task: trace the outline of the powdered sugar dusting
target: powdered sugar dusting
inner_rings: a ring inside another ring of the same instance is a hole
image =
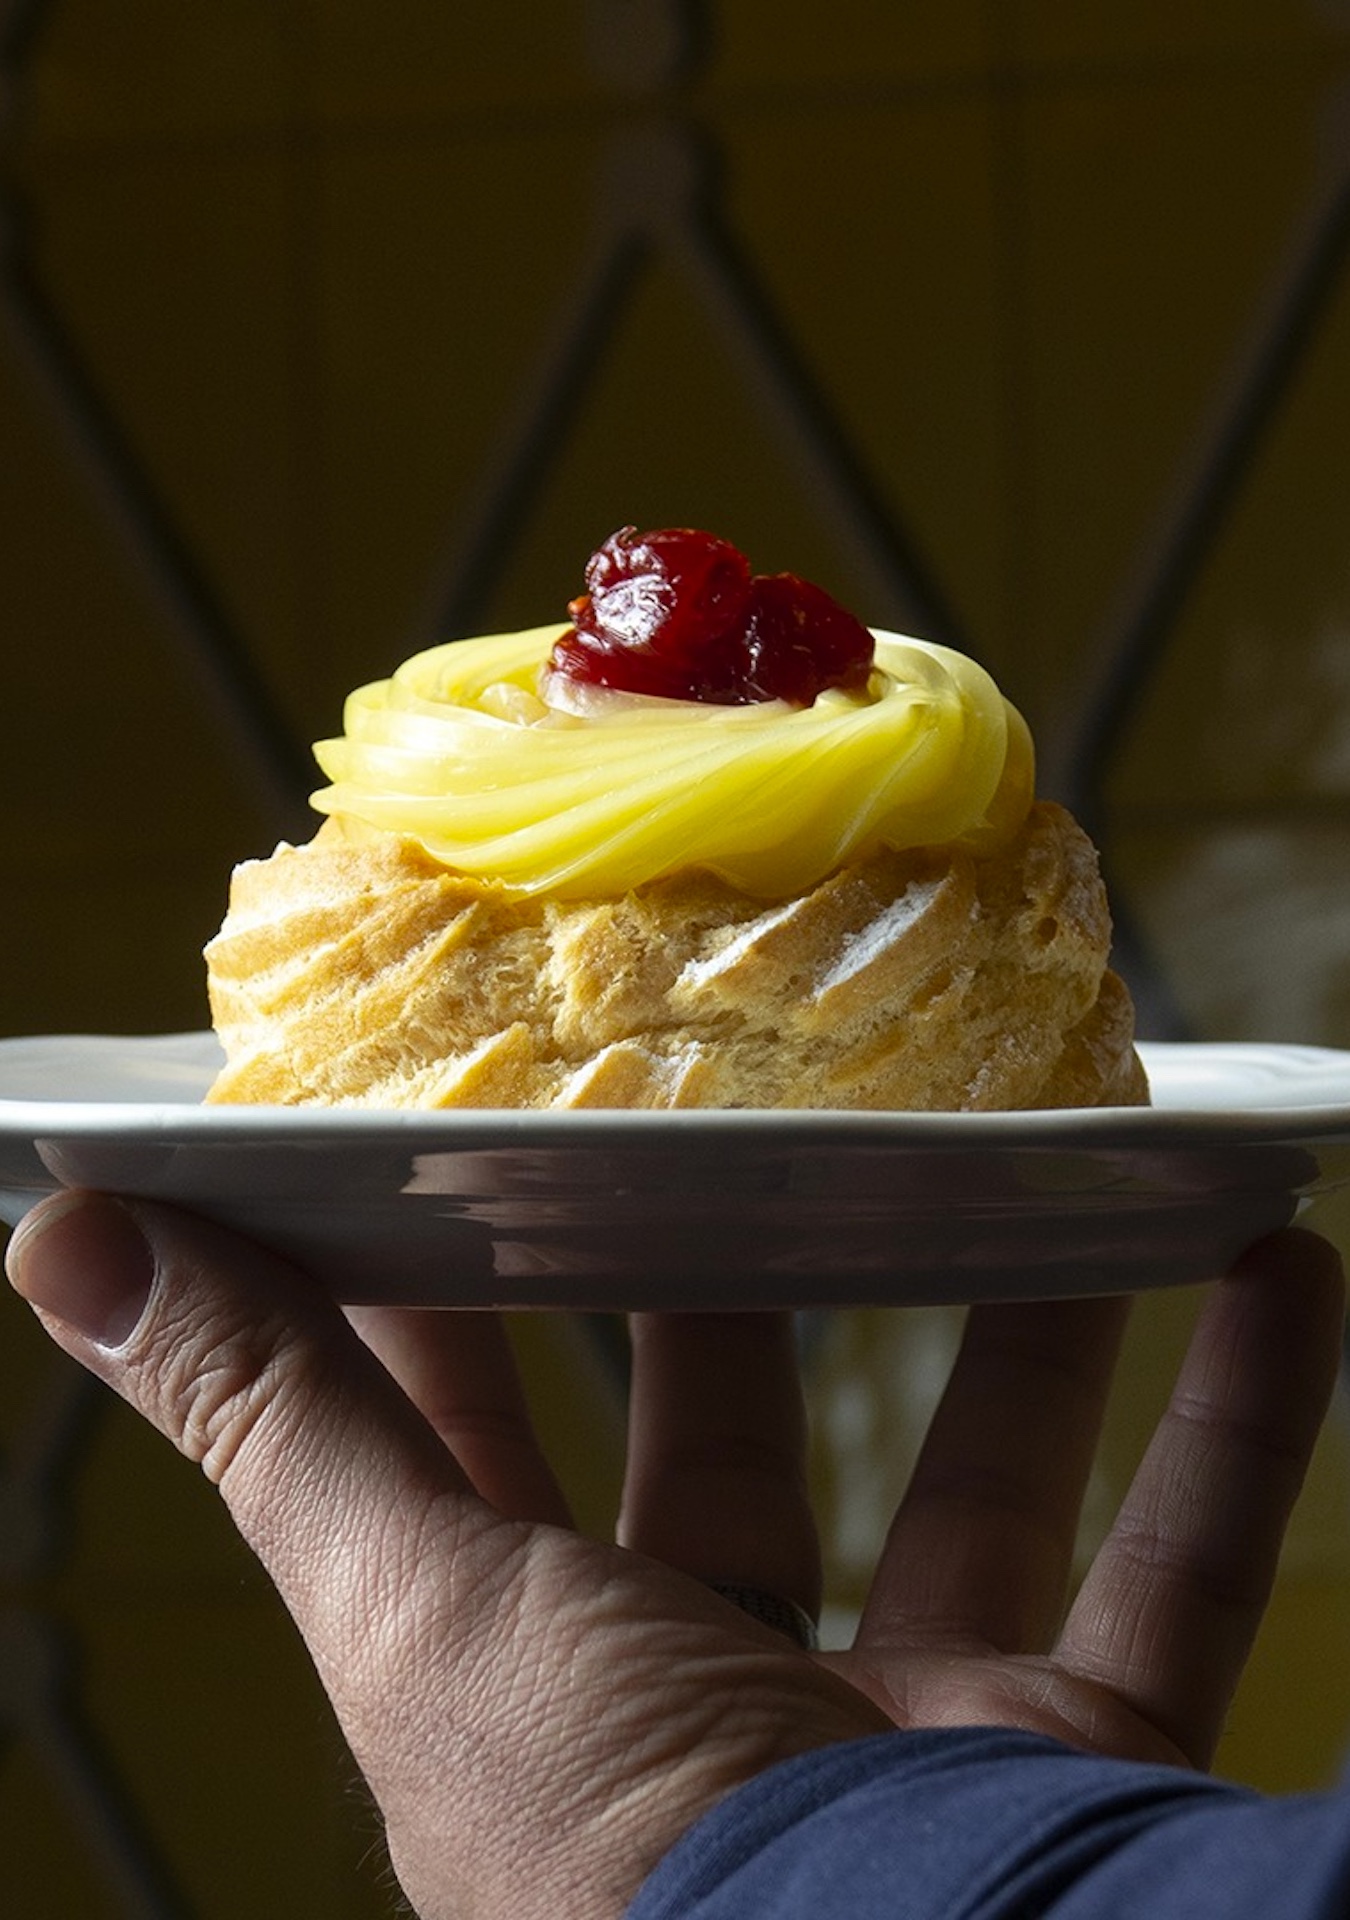
[[[759,940],[789,919],[799,910],[800,902],[792,899],[784,905],[760,916],[747,924],[727,945],[708,958],[688,962],[682,971],[679,984],[683,987],[695,988],[737,965],[754,947]]]
[[[913,881],[895,901],[862,929],[846,937],[839,958],[818,986],[817,995],[822,996],[850,981],[874,962],[929,911],[943,884],[940,879]]]

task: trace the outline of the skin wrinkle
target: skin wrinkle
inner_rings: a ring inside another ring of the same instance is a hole
[[[983,1644],[1018,1649],[1038,1645],[1059,1625],[1071,1563],[1078,1513],[1114,1357],[1128,1317],[1127,1301],[1050,1304],[1021,1323],[997,1306],[970,1314],[957,1365],[887,1546],[910,1568],[898,1594],[868,1601],[867,1623],[883,1635],[922,1620],[926,1632],[978,1638]],[[1042,1437],[1048,1425],[1076,1435],[1076,1444],[1046,1460]],[[971,1449],[993,1418],[1002,1436],[1002,1453]],[[1015,1586],[1005,1578],[1005,1568],[1022,1567]],[[1024,1362],[1032,1368],[1029,1388],[1021,1370]]]
[[[370,1557],[368,1534],[387,1540],[386,1514],[399,1511],[408,1495],[422,1489],[421,1475],[407,1473],[391,1453],[367,1492],[344,1442],[349,1430],[355,1439],[358,1425],[340,1378],[317,1384],[310,1369],[294,1365],[284,1347],[264,1362],[244,1397],[249,1398],[269,1387],[274,1397],[265,1417],[232,1424],[232,1449],[216,1479],[237,1523],[256,1548],[285,1569],[305,1565],[314,1549],[302,1550],[296,1535],[303,1514],[314,1513],[315,1527],[304,1530],[323,1543],[323,1514],[334,1509],[350,1516],[343,1529],[343,1548],[325,1548],[325,1561],[344,1558],[348,1546],[358,1556]],[[283,1460],[288,1477],[301,1476],[301,1485],[279,1513],[271,1496],[274,1476]],[[334,1444],[317,1450],[304,1445],[306,1434],[322,1422]],[[327,1564],[307,1585],[320,1586],[329,1571]],[[295,1576],[287,1571],[282,1574],[293,1589]],[[386,1579],[391,1583],[398,1576],[391,1566]]]
[[[896,1686],[885,1666],[873,1667],[866,1689],[895,1725],[904,1727],[994,1725],[1029,1728],[1092,1751],[1125,1744],[1141,1758],[1189,1766],[1193,1763],[1169,1737],[1148,1726],[1127,1698],[1103,1683],[1100,1693],[1087,1694],[1074,1674],[1061,1669],[1051,1657],[1000,1656],[994,1651],[969,1641],[942,1652],[930,1645],[927,1635],[899,1669],[902,1685]],[[977,1675],[953,1679],[953,1662],[981,1662]]]
[[[517,1646],[507,1652],[507,1666],[514,1659],[520,1644],[536,1646],[542,1637],[545,1644],[551,1640],[557,1640],[560,1616],[552,1612],[546,1622],[536,1622],[536,1631],[533,1639],[523,1632],[518,1637]],[[431,1619],[424,1629],[429,1644],[435,1644],[443,1636],[437,1619]],[[500,1606],[493,1613],[497,1638],[504,1633],[509,1639],[509,1628]],[[421,1777],[424,1764],[422,1757],[415,1757],[409,1769],[414,1792]],[[604,1674],[595,1674],[591,1682],[602,1696],[609,1688],[609,1671]],[[435,1562],[440,1558],[440,1549],[432,1547],[419,1549],[419,1560]],[[584,1791],[592,1770],[589,1764],[580,1770],[576,1784],[576,1791]],[[413,1667],[417,1667],[416,1641],[412,1639],[405,1649],[405,1656],[413,1662]],[[436,1739],[429,1742],[433,1750],[443,1743],[446,1736],[446,1726],[441,1725]],[[564,1786],[568,1775],[560,1771],[552,1782],[555,1793]],[[670,1645],[664,1643],[658,1658],[664,1663],[670,1656]],[[384,1676],[378,1692],[388,1696],[388,1676]],[[524,1677],[525,1668],[516,1665],[510,1669]],[[535,1711],[543,1711],[543,1704],[537,1699],[532,1704]],[[444,1599],[437,1604],[436,1611],[444,1611]],[[519,1682],[513,1682],[513,1693],[517,1692]],[[531,1665],[538,1668],[538,1654]],[[463,1752],[458,1759],[463,1771]],[[769,1455],[776,1455],[779,1450],[768,1450]],[[527,1692],[539,1692],[534,1687]],[[455,1714],[455,1720],[461,1720],[461,1716]],[[476,1741],[470,1739],[470,1745],[476,1745]],[[463,1734],[463,1722],[461,1722],[461,1734]],[[383,1789],[387,1793],[391,1789],[387,1787]],[[602,1702],[597,1699],[597,1705]]]
[[[1098,1652],[1076,1662],[1077,1670],[1091,1670],[1103,1677],[1114,1674],[1117,1687],[1130,1693],[1152,1674],[1174,1671],[1176,1647],[1186,1639],[1191,1623],[1163,1617],[1145,1588],[1138,1604],[1123,1604],[1107,1611],[1100,1620]]]
[[[807,1476],[794,1450],[770,1444],[757,1444],[744,1433],[713,1436],[707,1445],[687,1442],[664,1453],[659,1465],[625,1487],[616,1534],[622,1544],[641,1536],[650,1549],[680,1523],[680,1518],[714,1495],[727,1509],[742,1508],[748,1513],[783,1514],[787,1503],[800,1510],[803,1524],[810,1524],[810,1497]],[[708,1568],[708,1576],[735,1578],[736,1569],[728,1564]]]
[[[1115,1699],[1134,1723],[1151,1729],[1174,1749],[1174,1755],[1194,1769],[1209,1765],[1222,1728],[1224,1711],[1211,1708],[1202,1674],[1198,1674],[1188,1652],[1195,1639],[1192,1625],[1158,1619],[1157,1609],[1142,1609],[1125,1621],[1117,1621],[1099,1648],[1066,1645],[1060,1652],[1073,1679],[1090,1682],[1085,1698]],[[1240,1667],[1250,1636],[1246,1631],[1223,1636],[1209,1631],[1206,1636],[1209,1649]]]
[[[127,1362],[149,1372],[164,1414],[164,1425],[182,1452],[203,1470],[212,1483],[221,1487],[236,1458],[247,1449],[257,1421],[283,1417],[289,1397],[304,1373],[301,1364],[287,1361],[285,1324],[278,1318],[255,1326],[239,1315],[219,1315],[202,1330],[193,1328],[190,1342],[184,1335],[187,1310],[174,1308],[174,1289],[163,1285],[160,1310],[127,1353]]]
[[[265,1557],[284,1596],[310,1618],[307,1641],[333,1693],[362,1769],[369,1771],[378,1743],[366,1733],[356,1701],[370,1699],[374,1723],[381,1726],[391,1676],[416,1674],[426,1652],[444,1636],[448,1604],[455,1634],[463,1641],[466,1620],[482,1619],[490,1566],[477,1545],[491,1536],[495,1565],[502,1559],[502,1539],[496,1517],[478,1518],[460,1502],[431,1499],[429,1488],[390,1452],[383,1470],[372,1475],[370,1454],[347,1451],[341,1432],[360,1423],[348,1415],[342,1375],[316,1376],[302,1339],[281,1315],[193,1323],[189,1309],[198,1275],[178,1272],[156,1288],[156,1310],[127,1360],[151,1381],[165,1430],[220,1488],[249,1543]],[[282,1516],[269,1498],[271,1475],[284,1458],[293,1491]],[[326,1510],[352,1514],[337,1542],[322,1524]],[[317,1452],[301,1444],[308,1429],[328,1431],[333,1443]],[[409,1537],[406,1515],[422,1506],[422,1524]],[[450,1567],[449,1581],[424,1570]],[[313,1527],[303,1524],[306,1511],[318,1516]],[[454,1595],[467,1592],[468,1603],[460,1608]]]
[[[915,1489],[912,1507],[906,1517],[916,1521],[915,1532],[921,1531],[931,1517],[934,1523],[928,1528],[938,1544],[956,1516],[1010,1522],[1013,1532],[1041,1537],[1058,1548],[1063,1535],[1058,1512],[1047,1513],[1043,1490],[1030,1484],[1024,1470],[998,1465],[979,1466],[965,1461],[958,1467],[924,1476],[922,1486]]]
[[[777,1488],[785,1484],[806,1493],[807,1477],[802,1469],[799,1450],[795,1446],[757,1438],[735,1429],[713,1430],[698,1439],[689,1438],[663,1452],[660,1477],[661,1481],[715,1481],[720,1485],[726,1478],[763,1481]]]
[[[695,1654],[692,1678],[706,1661],[707,1686],[681,1684],[679,1697],[662,1716],[641,1710],[640,1700],[653,1697],[650,1688],[636,1690],[633,1701],[609,1693],[612,1712],[612,1736],[624,1758],[608,1800],[592,1812],[599,1827],[640,1831],[653,1797],[668,1799],[678,1764],[688,1752],[701,1750],[719,1757],[715,1776],[683,1787],[692,1815],[753,1772],[805,1749],[874,1730],[868,1708],[851,1686],[841,1690],[835,1677],[817,1668],[819,1702],[815,1725],[786,1728],[772,1706],[785,1682],[802,1689],[801,1656],[766,1647],[743,1652],[730,1662],[714,1651],[715,1643],[702,1660]],[[653,1639],[648,1662],[653,1685],[670,1671],[670,1633],[666,1630]]]
[[[1094,1562],[1055,1649],[990,1652],[990,1640],[947,1624],[980,1608],[961,1583],[986,1578],[990,1555],[1009,1543],[981,1506],[929,1621],[888,1640],[876,1621],[905,1614],[917,1577],[903,1515],[887,1540],[856,1650],[812,1659],[719,1600],[680,1568],[562,1530],[506,1521],[476,1497],[401,1388],[312,1284],[233,1236],[146,1205],[140,1212],[161,1254],[162,1285],[126,1350],[97,1348],[57,1317],[53,1335],[161,1427],[214,1462],[231,1508],[296,1615],[387,1822],[390,1857],[421,1920],[618,1920],[648,1869],[695,1819],[746,1779],[789,1755],[891,1726],[1028,1726],[1121,1758],[1203,1762],[1231,1697],[1261,1607],[1216,1609],[1190,1578],[1195,1564],[1243,1551],[1271,1578],[1287,1509],[1288,1476],[1269,1464],[1254,1476],[1247,1432],[1254,1409],[1298,1404],[1287,1431],[1311,1438],[1318,1397],[1332,1388],[1341,1335],[1331,1259],[1283,1235],[1250,1263],[1263,1311],[1230,1313],[1225,1288],[1185,1367],[1181,1395],[1222,1394],[1219,1422],[1164,1421],[1113,1534]],[[933,1484],[954,1484],[942,1460],[991,1460],[997,1476],[1015,1450],[1057,1488],[1045,1511],[1073,1533],[1070,1491],[1085,1447],[1042,1393],[1020,1398],[1011,1372],[991,1402],[985,1369],[971,1369],[929,1439]],[[782,1380],[753,1407],[736,1397],[743,1352],[711,1384],[697,1347],[685,1348],[635,1413],[634,1432],[653,1477],[703,1412],[740,1406],[752,1436],[766,1412],[787,1409],[795,1355],[766,1342],[759,1372]],[[41,1310],[71,1302],[79,1266],[126,1258],[125,1241],[94,1203],[80,1222],[78,1206],[47,1211],[49,1241],[21,1245],[15,1284]],[[1012,1537],[1026,1563],[1000,1569],[1011,1620],[1063,1549],[1022,1526]],[[1097,1354],[1101,1343],[1079,1319],[1066,1336]],[[460,1354],[473,1406],[475,1356]],[[1230,1339],[1242,1366],[1214,1362]],[[198,1362],[210,1378],[194,1409]]]
[[[1222,1512],[1215,1512],[1212,1485],[1214,1456],[1220,1453],[1231,1470],[1234,1459],[1255,1450],[1256,1460],[1241,1477],[1233,1471],[1246,1503],[1263,1511],[1276,1493],[1285,1507],[1297,1496],[1303,1476],[1298,1458],[1282,1448],[1263,1446],[1253,1449],[1243,1444],[1248,1436],[1230,1433],[1222,1422],[1169,1415],[1164,1418],[1170,1440],[1182,1434],[1182,1445],[1144,1503],[1127,1503],[1113,1530],[1113,1546],[1145,1575],[1186,1573],[1189,1585],[1220,1607],[1253,1606],[1264,1600],[1268,1582],[1253,1577],[1240,1532],[1234,1537],[1231,1495]]]
[[[1268,1589],[1268,1581],[1242,1577],[1246,1570],[1238,1557],[1222,1567],[1197,1559],[1193,1547],[1178,1546],[1170,1539],[1126,1523],[1114,1536],[1112,1556],[1119,1559],[1122,1569],[1131,1569],[1129,1576],[1149,1588],[1165,1584],[1188,1589],[1197,1602],[1204,1602],[1216,1615],[1248,1610],[1264,1602]]]
[[[389,1545],[376,1554],[363,1542],[362,1558],[380,1570],[375,1604],[351,1610],[352,1654],[379,1682],[373,1690],[376,1714],[406,1673],[411,1719],[402,1720],[404,1728],[420,1725],[419,1702],[426,1689],[414,1679],[430,1660],[456,1680],[449,1698],[457,1705],[472,1691],[472,1676],[489,1668],[523,1603],[522,1557],[529,1551],[524,1529],[482,1513],[473,1501],[450,1495],[428,1503],[416,1528],[406,1528],[406,1507],[393,1506],[385,1527]],[[343,1662],[337,1683],[345,1694],[349,1689]]]
[[[307,1461],[298,1484],[290,1466],[295,1495],[278,1521],[268,1519],[267,1489],[275,1464],[266,1458],[258,1460],[258,1500],[251,1489],[230,1488],[236,1520],[255,1549],[268,1555],[280,1593],[303,1619],[305,1636],[363,1770],[367,1767],[371,1744],[357,1703],[369,1699],[376,1727],[382,1725],[382,1705],[389,1697],[388,1675],[414,1669],[433,1632],[417,1635],[418,1531],[407,1528],[407,1513],[425,1498],[425,1491],[403,1476],[410,1498],[393,1493],[387,1501],[364,1500],[340,1451]],[[345,1515],[340,1530],[324,1517],[334,1512]]]
[[[589,1801],[600,1828],[637,1830],[654,1796],[670,1796],[665,1773],[689,1751],[723,1752],[727,1788],[762,1765],[819,1742],[819,1736],[783,1735],[770,1708],[777,1687],[785,1681],[801,1686],[801,1658],[764,1633],[763,1644],[727,1660],[719,1632],[680,1619],[674,1593],[670,1619],[654,1615],[632,1578],[633,1563],[625,1556],[615,1558],[616,1573],[600,1609],[609,1657],[599,1661],[585,1646],[596,1629],[597,1596],[582,1593],[574,1626],[577,1660],[569,1668],[572,1685],[596,1692],[596,1713],[585,1717],[601,1750],[597,1757],[590,1738],[576,1745],[569,1768],[550,1778],[550,1794],[566,1794],[560,1814],[568,1831]],[[851,1689],[820,1672],[817,1684],[835,1703],[838,1739],[869,1731],[869,1710]],[[707,1689],[682,1684],[665,1713],[651,1713],[650,1702],[674,1667],[686,1675],[706,1663]],[[592,1788],[598,1763],[610,1783],[610,1794],[597,1810]],[[611,1679],[617,1657],[628,1680],[617,1693]],[[690,1818],[706,1804],[707,1782]],[[534,1702],[536,1715],[547,1712],[547,1703]]]
[[[739,1662],[741,1674],[728,1676],[719,1637],[698,1626],[651,1617],[622,1560],[603,1598],[544,1564],[532,1569],[533,1552],[522,1557],[516,1606],[508,1625],[494,1614],[494,1631],[510,1643],[494,1656],[510,1681],[497,1698],[490,1727],[471,1719],[455,1750],[438,1754],[432,1777],[474,1781],[473,1795],[458,1794],[451,1809],[463,1845],[465,1819],[488,1858],[521,1845],[521,1832],[476,1821],[475,1804],[521,1806],[530,1790],[530,1851],[539,1885],[566,1884],[565,1862],[594,1838],[622,1860],[636,1844],[654,1796],[669,1796],[664,1773],[697,1743],[707,1742],[746,1755],[742,1767],[727,1759],[727,1787],[780,1754],[771,1707],[785,1664],[795,1670],[795,1655],[756,1651]],[[587,1731],[554,1759],[542,1794],[529,1766],[528,1726],[556,1718],[570,1718]],[[707,1646],[708,1687],[691,1702],[681,1686],[666,1717],[650,1708],[671,1667],[697,1662]],[[586,1649],[598,1619],[607,1632],[607,1658]],[[616,1661],[623,1666],[628,1685],[616,1692],[612,1679]],[[608,1782],[607,1793],[597,1803],[596,1780]],[[839,1737],[859,1731],[851,1715]],[[531,1590],[549,1596],[543,1610]],[[504,1904],[483,1911],[520,1912]],[[559,1910],[541,1897],[540,1910]],[[559,1558],[569,1557],[560,1537]]]
[[[507,1516],[568,1524],[567,1502],[537,1447],[510,1340],[494,1316],[470,1311],[428,1324],[427,1316],[414,1310],[385,1307],[351,1307],[344,1311],[355,1330],[431,1426],[481,1494]]]
[[[504,1837],[492,1811],[494,1794],[500,1790],[500,1756],[523,1737],[526,1704],[504,1716],[494,1663],[504,1657],[498,1643],[517,1609],[518,1565],[494,1585],[491,1605],[484,1607],[482,1555],[476,1555],[473,1575],[439,1559],[441,1548],[430,1544],[416,1565],[449,1570],[438,1595],[430,1579],[422,1581],[417,1605],[399,1604],[385,1613],[379,1631],[325,1682],[346,1735],[385,1819],[388,1850],[401,1884],[411,1894],[426,1879],[443,1894],[448,1878],[459,1878],[467,1889],[481,1887],[486,1864],[504,1844],[518,1844],[519,1832],[513,1826]],[[466,1897],[465,1903],[418,1905],[418,1912],[455,1914],[491,1911]],[[430,1823],[436,1844],[426,1847],[427,1809],[442,1802],[441,1816]]]
[[[1059,1621],[1070,1557],[1049,1532],[1043,1536],[1055,1562],[1032,1584],[1023,1579],[1015,1611],[1001,1586],[1003,1571],[1014,1557],[1027,1550],[1025,1529],[1002,1540],[982,1539],[977,1554],[954,1548],[947,1556],[912,1563],[903,1597],[893,1602],[869,1604],[869,1644],[886,1645],[921,1629],[926,1645],[935,1643],[965,1652],[973,1645],[1014,1652],[1035,1643]],[[955,1575],[964,1597],[954,1605],[949,1598]],[[977,1594],[967,1592],[978,1582],[982,1590]]]
[[[1266,1416],[1250,1420],[1244,1409],[1251,1396],[1242,1365],[1243,1345],[1261,1339],[1267,1352],[1288,1363],[1294,1384],[1302,1379],[1298,1350],[1288,1351],[1290,1302],[1282,1301],[1277,1312],[1271,1300],[1240,1273],[1223,1291],[1224,1313],[1206,1315],[1193,1378],[1184,1376],[1172,1398],[1177,1410],[1208,1405],[1225,1409],[1224,1426],[1238,1436],[1252,1429],[1267,1437],[1280,1426],[1288,1436],[1286,1444],[1294,1454],[1317,1428],[1318,1395],[1295,1391],[1269,1398]],[[1302,1277],[1307,1300],[1299,1304],[1325,1311],[1329,1330],[1340,1328],[1344,1313],[1343,1292],[1336,1272],[1328,1267]],[[1334,1357],[1337,1349],[1328,1340],[1327,1353]],[[1296,1230],[1289,1238],[1309,1239]]]
[[[1305,1469],[1305,1435],[1312,1422],[1305,1427],[1301,1421],[1296,1431],[1287,1420],[1280,1423],[1258,1420],[1247,1421],[1215,1414],[1212,1396],[1207,1393],[1184,1394],[1178,1393],[1164,1417],[1196,1431],[1220,1435],[1225,1445],[1234,1444],[1243,1446],[1259,1460],[1267,1461],[1277,1468],[1286,1469],[1301,1482]]]
[[[806,1415],[797,1372],[795,1331],[789,1315],[638,1314],[630,1317],[633,1358],[631,1404],[641,1415],[630,1424],[627,1468],[617,1531],[619,1542],[680,1568],[702,1581],[739,1581],[781,1593],[813,1613],[819,1605],[822,1567],[808,1488]]]
[[[1259,1590],[1236,1594],[1192,1577],[1184,1556],[1172,1556],[1176,1566],[1153,1557],[1136,1573],[1128,1550],[1111,1566],[1111,1583],[1118,1597],[1116,1604],[1079,1610],[1066,1630],[1059,1649],[1074,1672],[1117,1692],[1171,1731],[1197,1764],[1205,1763],[1222,1722],[1207,1720],[1200,1709],[1204,1681],[1192,1651],[1198,1645],[1240,1667],[1267,1598],[1269,1581],[1262,1581]],[[1197,1730],[1189,1743],[1183,1733],[1187,1722]],[[1170,1691],[1175,1703],[1170,1714],[1162,1706]]]

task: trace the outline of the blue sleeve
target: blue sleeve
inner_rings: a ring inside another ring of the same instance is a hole
[[[629,1911],[628,1920],[999,1920],[1138,1920],[1343,1920],[1350,1912],[1350,1793],[1271,1798],[1178,1769],[1137,1765],[1082,1754],[1037,1735],[980,1728],[888,1734],[814,1752],[777,1766],[729,1797],[691,1830],[650,1876]]]

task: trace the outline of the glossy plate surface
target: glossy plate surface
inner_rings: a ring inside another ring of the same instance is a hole
[[[1143,1046],[1156,1101],[1152,1108],[967,1115],[724,1112],[446,1113],[201,1106],[219,1056],[212,1035],[51,1036],[0,1041],[0,1217],[13,1223],[42,1195],[74,1183],[184,1204],[297,1258],[344,1300],[456,1306],[660,1308],[921,1304],[1133,1290],[1213,1278],[1250,1240],[1288,1221],[1311,1199],[1350,1179],[1350,1052],[1265,1045]]]

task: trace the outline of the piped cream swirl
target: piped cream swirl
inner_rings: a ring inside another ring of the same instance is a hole
[[[874,670],[864,694],[828,691],[803,710],[778,702],[722,707],[584,690],[564,708],[541,674],[559,629],[554,626],[440,645],[409,658],[390,678],[355,690],[345,705],[343,737],[317,743],[315,756],[330,782],[312,801],[353,839],[375,832],[410,836],[442,865],[525,892],[573,898],[614,895],[684,867],[708,868],[751,895],[773,899],[799,894],[839,867],[879,849],[957,843],[992,849],[1016,832],[1033,798],[1033,751],[1026,725],[984,670],[963,655],[930,643],[878,632]]]

